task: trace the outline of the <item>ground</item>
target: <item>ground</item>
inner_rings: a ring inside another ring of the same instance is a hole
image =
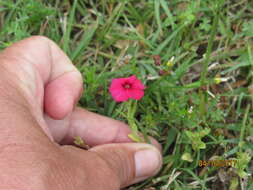
[[[247,0],[109,0],[0,0],[0,49],[7,47],[14,42],[32,35],[44,35],[55,41],[68,55],[83,75],[85,92],[79,104],[92,111],[127,122],[145,136],[149,135],[155,137],[162,144],[164,163],[161,172],[153,178],[128,188],[132,190],[152,190],[223,189],[238,190],[253,189],[253,179],[251,175],[253,171],[252,153],[253,143],[253,53],[253,1]],[[122,103],[116,103],[112,98],[108,90],[111,80],[120,77],[127,77],[135,74],[146,86],[145,95],[141,100]]]

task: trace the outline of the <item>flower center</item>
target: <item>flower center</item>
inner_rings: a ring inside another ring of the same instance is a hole
[[[130,89],[131,88],[131,84],[127,83],[126,83],[122,86],[126,89]]]

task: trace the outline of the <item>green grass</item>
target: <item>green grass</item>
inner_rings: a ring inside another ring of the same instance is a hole
[[[253,44],[253,2],[249,0],[155,0],[75,0],[71,1],[61,0],[47,0],[41,1],[25,0],[0,0],[0,50],[15,42],[31,35],[46,35],[62,47],[83,74],[85,93],[81,99],[80,104],[87,109],[124,121],[129,121],[136,124],[142,133],[155,137],[163,146],[164,165],[160,173],[152,179],[128,188],[132,190],[173,189],[179,190],[196,189],[253,189],[253,178],[247,174],[252,174],[253,124]],[[112,78],[119,77],[126,77],[133,74],[137,75],[147,86],[144,98],[138,102],[134,115],[130,118],[125,104],[116,104],[108,92],[108,86]],[[198,167],[199,160],[209,160],[216,157],[222,160],[232,159],[237,160],[236,168],[224,167]],[[154,64],[153,55],[160,55],[162,64],[158,66]],[[168,67],[167,63],[173,56],[174,59]]]

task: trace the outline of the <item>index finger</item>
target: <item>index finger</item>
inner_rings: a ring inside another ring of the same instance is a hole
[[[37,101],[42,107],[44,103],[45,112],[51,117],[57,119],[62,119],[70,113],[80,96],[82,89],[82,77],[80,73],[71,62],[65,53],[52,41],[46,37],[38,36],[34,36],[13,44],[2,52],[0,56],[2,61],[4,59],[5,66],[10,68],[13,72],[21,78],[27,89],[32,93],[31,97],[35,97]]]

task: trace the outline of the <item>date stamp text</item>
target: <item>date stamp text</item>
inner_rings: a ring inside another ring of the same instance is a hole
[[[237,160],[199,160],[198,162],[198,166],[201,167],[235,167],[237,163]]]

